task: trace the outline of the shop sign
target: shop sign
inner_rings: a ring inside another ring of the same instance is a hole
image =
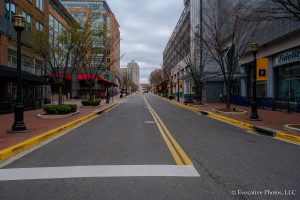
[[[300,61],[300,49],[296,49],[298,50],[294,50],[286,52],[285,52],[277,56],[275,62],[276,65],[282,65],[291,63],[295,62]]]
[[[257,58],[257,73],[256,71],[257,77],[255,78],[259,81],[264,81],[268,80],[268,58]]]

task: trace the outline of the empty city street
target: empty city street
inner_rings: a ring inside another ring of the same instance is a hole
[[[178,107],[152,94],[143,94],[138,93],[124,100],[120,100],[118,106],[110,110],[54,140],[4,166],[0,170],[0,199],[20,199],[24,200],[39,199],[133,199],[170,199],[174,200],[191,199],[195,200],[202,199],[297,199],[300,186],[299,168],[300,164],[299,146],[272,138],[248,132],[244,130],[201,114]]]

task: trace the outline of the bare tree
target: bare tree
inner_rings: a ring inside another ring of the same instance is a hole
[[[163,81],[163,70],[161,69],[156,69],[154,70],[150,73],[149,80],[150,84],[155,86],[158,89],[156,90],[160,92],[159,90],[159,86]]]
[[[120,87],[123,92],[125,89],[127,95],[127,91],[130,85],[130,80],[127,72],[125,73],[120,73],[118,77],[119,77]]]
[[[176,56],[178,61],[182,62],[183,66],[186,70],[186,78],[190,78],[190,79],[193,83],[195,86],[194,97],[197,102],[197,103],[201,104],[202,102],[202,95],[204,79],[205,73],[204,75],[204,70],[209,60],[209,53],[208,49],[201,45],[199,45],[201,41],[202,43],[200,36],[199,31],[196,31],[192,30],[193,32],[193,44],[191,47],[190,36],[190,32],[189,34],[188,32],[186,37],[181,38],[175,42],[175,46],[174,47]]]
[[[110,35],[108,36],[104,27],[96,26],[96,15],[89,15],[85,21],[80,21],[79,24],[81,24],[82,29],[81,46],[79,56],[75,65],[77,72],[84,75],[83,79],[88,89],[88,93],[89,99],[94,99],[94,91],[93,89],[99,77],[109,72],[112,76],[112,73],[117,74],[116,69],[113,69],[114,64],[118,63],[123,55],[121,56],[117,53],[114,52],[117,51],[116,47],[120,42],[120,38],[116,38]],[[113,56],[112,51],[114,54]]]
[[[33,39],[33,42],[35,46],[35,50],[39,52],[44,58],[45,62],[45,67],[44,71],[46,76],[51,77],[53,80],[54,84],[58,86],[59,94],[58,103],[60,106],[63,102],[63,89],[66,84],[66,80],[70,78],[74,71],[74,66],[77,60],[80,50],[81,43],[81,39],[80,26],[75,23],[68,27],[61,29],[57,33],[55,27],[49,27],[50,33],[49,35],[41,32],[38,32]]]
[[[257,5],[254,9],[255,12],[259,13],[259,15],[269,19],[275,19],[286,18],[291,20],[298,21],[300,20],[300,1],[298,0],[261,0],[258,7]]]
[[[167,96],[169,93],[168,85],[170,85],[170,88],[172,84],[171,75],[171,70],[169,68],[165,67],[164,68],[161,64],[162,71],[162,75],[163,83],[164,92],[163,90],[165,96]]]
[[[234,75],[237,71],[241,57],[245,54],[254,38],[254,35],[259,26],[260,21],[254,20],[244,20],[253,18],[251,11],[250,13],[245,12],[245,7],[254,5],[252,1],[244,0],[238,1],[222,1],[222,3],[215,1],[207,1],[204,8],[203,19],[203,41],[214,61],[216,61],[223,75],[226,86],[226,91],[227,95],[226,102],[226,109],[230,110],[230,100],[233,82],[235,78]]]
[[[112,58],[110,55],[112,49],[114,45],[121,41],[114,38],[109,38],[105,37],[105,31],[99,30],[94,31],[85,31],[85,35],[82,43],[84,44],[80,50],[79,58],[75,65],[78,73],[84,74],[86,76],[83,78],[88,88],[89,98],[92,99],[94,98],[94,94],[93,89],[97,80],[97,78],[106,73],[112,71],[111,67],[121,59],[121,57]]]

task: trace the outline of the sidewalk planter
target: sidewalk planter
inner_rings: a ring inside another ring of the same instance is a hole
[[[247,111],[243,111],[239,110],[233,111],[232,112],[224,111],[217,109],[213,109],[211,110],[217,113],[228,115],[242,115],[247,113]]]
[[[80,113],[81,112],[77,111],[69,114],[58,115],[52,114],[51,115],[47,114],[39,114],[38,113],[37,118],[44,119],[60,119],[67,118]]]
[[[72,113],[75,113],[77,110],[77,105],[73,104],[66,104],[64,105],[46,105],[44,108],[44,112],[45,110],[46,114],[51,115],[64,115]]]
[[[284,130],[286,130],[298,135],[300,135],[300,124],[287,124],[285,125],[284,126]]]
[[[81,102],[83,106],[99,106],[101,102],[101,100],[99,99],[96,99],[92,100],[82,100]]]

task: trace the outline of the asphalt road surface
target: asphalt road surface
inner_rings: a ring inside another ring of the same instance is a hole
[[[150,94],[143,95],[136,95],[131,97],[112,110],[73,130],[61,137],[47,144],[0,169],[0,200],[41,200],[80,199],[137,200],[159,200],[168,199],[172,200],[247,199],[300,199],[300,155],[299,146],[281,141],[247,132],[239,128],[178,107]]]

